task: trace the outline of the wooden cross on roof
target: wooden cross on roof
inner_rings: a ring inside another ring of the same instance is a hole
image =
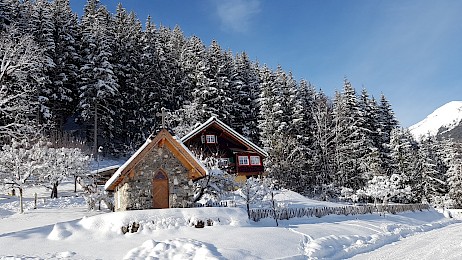
[[[165,129],[166,128],[165,119],[168,114],[166,111],[166,110],[163,106],[161,109],[161,113],[156,113],[156,117],[157,116],[162,118],[162,123],[161,128]]]

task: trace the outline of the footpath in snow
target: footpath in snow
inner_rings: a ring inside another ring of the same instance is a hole
[[[359,260],[363,260],[374,259],[378,260],[383,259],[426,259],[431,260],[435,259],[456,260],[462,259],[462,223],[458,223],[449,226],[418,234],[405,238],[398,242],[389,244],[383,247],[371,252],[354,256],[352,259]]]

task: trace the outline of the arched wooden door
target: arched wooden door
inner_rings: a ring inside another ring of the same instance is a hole
[[[157,209],[164,208],[169,208],[169,184],[167,175],[163,172],[159,170],[154,176],[152,183],[153,208]]]

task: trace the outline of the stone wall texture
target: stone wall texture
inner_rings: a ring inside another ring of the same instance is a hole
[[[188,171],[174,155],[166,147],[154,147],[133,169],[133,174],[128,175],[117,188],[114,195],[116,211],[133,210],[148,209],[152,208],[153,203],[152,192],[152,181],[156,173],[161,170],[167,174],[169,185],[169,208],[180,207],[187,207],[192,201],[194,193],[194,187],[188,178]]]

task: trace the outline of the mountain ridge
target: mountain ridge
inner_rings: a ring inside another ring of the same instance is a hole
[[[452,101],[445,104],[438,108],[421,121],[409,127],[409,129],[412,134],[416,139],[420,139],[426,136],[439,136],[457,139],[462,141],[462,101]]]

